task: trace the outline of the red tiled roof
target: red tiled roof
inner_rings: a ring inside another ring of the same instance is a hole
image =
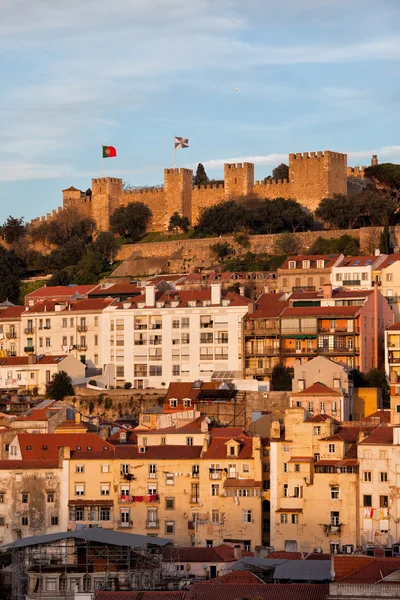
[[[232,439],[236,437],[242,436],[251,437],[242,428],[236,427],[228,427],[224,428],[220,427],[214,427],[211,431],[211,437],[226,438]]]
[[[197,398],[201,390],[210,389],[214,390],[218,389],[221,384],[221,381],[215,381],[213,382],[208,382],[208,386],[203,381],[201,388],[194,388],[192,382],[171,382],[167,391],[167,393],[164,399],[164,403],[168,402],[172,398],[179,400],[186,398],[193,400],[197,399]]]
[[[183,600],[186,593],[185,591],[110,591],[98,590],[95,596],[95,600]]]
[[[265,600],[325,600],[329,592],[329,585],[317,584],[244,584],[228,584],[226,583],[218,587],[217,600],[236,600],[246,598]],[[198,583],[191,586],[185,597],[185,600],[215,600],[216,596],[215,586],[208,583]]]
[[[355,298],[353,299],[361,298],[361,299],[373,293],[373,290],[348,290],[340,288],[332,289],[332,298],[336,299],[349,298]],[[324,290],[318,290],[310,292],[307,292],[300,290],[292,293],[290,297],[290,301],[291,305],[294,300],[301,300],[324,299]]]
[[[400,570],[400,558],[375,558],[370,562],[359,567],[359,568],[341,579],[339,583],[357,583],[372,584],[380,582],[384,578],[396,571]],[[400,583],[398,581],[390,583]]]
[[[236,570],[221,576],[212,579],[207,582],[209,584],[218,584],[222,583],[227,584],[262,584],[263,582],[260,578],[250,571],[242,570]]]
[[[119,444],[122,445],[128,445],[137,444],[137,433],[132,430],[120,429],[107,438],[107,441],[115,445]],[[126,441],[120,441],[120,436],[121,432],[126,433]]]
[[[199,459],[201,456],[202,446],[165,445],[157,446],[146,446],[145,454],[140,452],[137,446],[120,444],[120,445],[114,447],[114,452],[115,458],[127,458],[147,460],[183,460],[181,461]],[[90,458],[90,454],[89,455],[85,458]],[[82,452],[78,454],[81,456]]]
[[[342,316],[355,315],[359,312],[362,307],[358,306],[334,306],[330,307],[324,306],[315,306],[311,307],[308,306],[304,307],[289,307],[284,310],[281,316],[286,317],[328,316],[334,316],[338,317]]]
[[[357,266],[355,267],[370,266],[374,266],[376,262],[383,258],[381,255],[375,256],[374,254],[369,256],[345,256],[340,262],[337,266],[339,268],[350,267]],[[366,265],[366,261],[371,261],[370,265]],[[353,264],[358,261],[357,265]]]
[[[32,299],[44,297],[52,298],[56,298],[60,296],[65,297],[69,297],[75,294],[85,295],[95,288],[99,284],[92,284],[90,285],[83,285],[61,286],[44,286],[26,295],[25,299]]]
[[[48,421],[49,417],[58,412],[61,408],[57,407],[53,407],[54,402],[45,407],[41,409],[34,409],[36,408],[31,409],[27,415],[19,417],[15,420],[20,421]]]
[[[323,459],[318,461],[313,465],[316,466],[356,466],[358,465],[358,461],[354,459],[340,459],[327,460]]]
[[[61,312],[67,312],[74,311],[72,312],[85,311],[100,311],[107,307],[115,301],[115,299],[109,298],[94,298],[90,299],[84,299],[73,302],[63,308]],[[55,312],[55,308],[59,303],[56,301],[40,301],[30,307],[28,311],[24,312],[31,314],[44,312],[49,313]]]
[[[381,269],[383,269],[400,260],[400,253],[393,253],[387,257],[379,267]]]
[[[104,457],[108,457],[114,448],[95,433],[66,433],[62,434],[52,433],[42,433],[38,434],[26,433],[17,434],[23,460],[24,459],[32,460],[43,459],[58,459],[60,447],[69,447],[74,454],[74,458],[87,454],[90,456],[101,453]],[[31,446],[31,450],[27,450],[27,446]],[[93,450],[86,450],[89,446]],[[78,451],[80,447],[83,451]],[[107,451],[103,449],[107,446]]]
[[[368,445],[372,444],[393,445],[393,428],[385,425],[381,425],[373,430],[369,435],[369,436],[360,442],[361,446],[363,444]]]
[[[187,307],[189,301],[197,301],[199,302],[211,300],[211,289],[207,289],[205,290],[192,290],[178,291],[168,294],[162,292],[156,291],[156,301],[169,303],[171,301],[179,301],[178,308]],[[230,300],[229,306],[247,306],[252,303],[251,299],[236,293],[223,290],[221,292],[221,298]],[[142,295],[134,297],[132,300],[130,308],[137,308],[138,303],[145,303],[145,294],[143,293]],[[123,304],[122,302],[116,305],[118,309],[123,309]]]
[[[354,427],[350,426],[340,427],[340,428],[335,434],[325,439],[327,441],[343,441],[349,443],[353,443],[358,442],[360,433],[369,429],[361,427],[354,426]]]
[[[240,444],[238,455],[238,459],[246,459],[252,457],[252,438],[246,434],[242,434],[241,436],[228,436],[220,437],[214,436],[212,431],[210,443],[208,449],[204,452],[202,457],[206,459],[215,458],[228,458],[227,453],[227,448],[226,443],[229,439],[233,439]]]
[[[374,561],[373,557],[358,555],[333,555],[334,562],[335,580],[338,581],[342,579],[351,573],[353,573],[362,567],[369,564]]]
[[[267,554],[266,558],[271,559],[302,560],[300,559],[310,560],[330,560],[331,556],[330,554],[325,554],[321,553],[313,552],[309,554],[305,554],[300,552],[293,552],[278,551]]]
[[[144,289],[136,284],[126,283],[116,283],[106,288],[102,288],[100,284],[88,293],[89,298],[95,297],[101,295],[103,296],[108,294],[110,295],[116,295],[120,294],[124,295],[129,294],[142,294]]]
[[[227,478],[229,479],[225,479],[223,488],[260,488],[262,483],[261,481],[257,481],[253,479],[243,479]]]
[[[28,356],[21,356],[3,357],[0,359],[1,363],[1,366],[14,365],[18,365],[22,366],[30,364],[33,370],[35,365],[48,364],[60,364],[68,355],[46,355],[41,358],[37,359],[35,363],[29,363]]]
[[[289,306],[289,301],[283,300],[284,294],[265,293],[260,296],[257,301],[254,312],[246,314],[246,320],[251,320],[259,318],[277,318],[281,314],[283,310]]]
[[[4,459],[6,460],[0,460],[0,470],[11,470],[15,469],[17,470],[32,469],[40,469],[59,468],[58,460],[52,459],[23,460],[9,459],[11,460]]]
[[[400,322],[397,322],[391,325],[386,328],[387,331],[400,331]]]
[[[342,395],[340,393],[333,389],[320,382],[316,382],[302,391],[295,393],[290,394],[296,396],[301,396],[301,395],[305,396],[316,395],[320,396],[321,395],[326,395],[331,396],[333,395],[338,396]]]
[[[390,419],[391,411],[389,410],[379,410],[363,418],[362,421],[367,423],[372,422],[379,419],[380,423],[390,423]]]
[[[316,268],[316,260],[324,260],[325,264],[324,268],[328,268],[332,267],[337,260],[341,254],[331,254],[329,255],[309,255],[289,256],[284,262],[278,270],[282,269],[289,270],[289,261],[291,262],[296,261],[296,268],[301,268],[302,262],[305,261],[310,261],[310,268]]]
[[[5,308],[1,308],[0,317],[0,319],[4,319],[8,320],[11,319],[18,319],[25,310],[25,306],[10,306],[12,307]]]
[[[226,545],[219,545],[221,546],[209,547],[185,547],[181,548],[168,546],[163,549],[163,559],[167,561],[182,562],[190,563],[197,562],[232,562],[236,561],[233,547]]]
[[[328,419],[332,419],[335,423],[336,421],[330,416],[326,414],[317,414],[319,415],[315,415],[306,420],[307,423],[315,423],[324,422]]]

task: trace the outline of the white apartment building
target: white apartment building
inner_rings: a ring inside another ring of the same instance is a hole
[[[0,307],[0,357],[16,356],[19,353],[21,336],[21,315],[25,308],[21,306],[7,306],[7,303],[3,303]]]
[[[103,362],[115,364],[114,385],[119,387],[130,381],[134,388],[163,387],[174,381],[190,382],[198,379],[210,381],[214,372],[233,372],[233,377],[241,377],[242,365],[242,319],[252,305],[252,300],[235,293],[222,291],[221,283],[216,283],[207,290],[158,292],[154,285],[145,286],[145,293],[131,300],[109,305],[104,311],[104,345]]]
[[[373,272],[387,259],[387,255],[381,255],[372,256],[363,256],[345,257],[337,264],[332,266],[331,275],[331,283],[334,288],[343,287],[354,290],[366,290],[371,289],[373,280]]]
[[[105,329],[102,323],[103,310],[116,300],[110,299],[96,299],[78,300],[74,302],[50,301],[40,302],[31,307],[26,306],[21,316],[21,335],[19,351],[20,356],[28,354],[49,355],[71,354],[91,368],[103,368],[103,350],[105,346],[104,335]]]

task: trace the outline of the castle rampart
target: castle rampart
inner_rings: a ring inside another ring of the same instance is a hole
[[[73,207],[78,209],[82,215],[93,217],[98,231],[107,231],[110,226],[110,217],[117,207],[127,205],[132,202],[144,202],[152,212],[152,219],[149,227],[149,231],[160,231],[168,229],[169,220],[174,212],[187,217],[194,226],[198,221],[201,210],[232,198],[244,198],[252,195],[261,199],[266,198],[275,199],[281,197],[294,199],[310,211],[315,211],[322,199],[337,194],[347,194],[347,177],[364,178],[364,167],[347,168],[347,154],[330,151],[289,153],[289,178],[280,180],[268,179],[261,181],[254,181],[254,163],[224,164],[224,183],[199,185],[193,186],[193,170],[185,168],[164,169],[164,186],[160,188],[146,188],[128,191],[122,189],[122,179],[109,177],[105,178],[96,178],[92,180],[92,195],[87,194],[73,187],[63,190],[63,208]],[[377,156],[373,155],[372,164],[377,164]],[[55,218],[53,212],[44,219]],[[36,219],[31,224],[41,222]]]

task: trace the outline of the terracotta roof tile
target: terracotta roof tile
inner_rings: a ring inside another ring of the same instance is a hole
[[[306,420],[307,423],[311,423],[324,422],[328,419],[332,419],[334,422],[339,423],[330,416],[325,414],[317,414],[319,415],[315,415]]]
[[[329,585],[313,584],[251,584],[228,584],[226,583],[218,587],[218,600],[232,600],[246,598],[256,598],[262,600],[325,600],[329,592]],[[216,596],[215,586],[208,583],[198,583],[191,586],[185,597],[185,600],[215,600]]]
[[[379,410],[363,418],[362,421],[367,422],[367,423],[376,421],[379,419],[380,423],[390,423],[390,417],[391,413],[390,410]]]
[[[372,444],[393,445],[393,428],[385,425],[381,425],[373,430],[365,439],[360,442],[361,445],[365,444],[366,445]]]
[[[204,452],[202,457],[206,459],[215,458],[228,458],[227,453],[227,448],[226,443],[229,439],[233,439],[240,444],[238,455],[238,459],[246,459],[252,457],[252,438],[246,434],[241,435],[217,437],[212,430],[210,443],[207,450]]]
[[[400,322],[397,322],[391,325],[386,328],[387,331],[400,331]]]
[[[171,301],[179,301],[178,308],[187,307],[189,301],[197,301],[199,302],[211,300],[211,289],[207,289],[205,290],[190,290],[178,291],[168,294],[161,292],[156,292],[156,301],[169,303]],[[221,292],[222,299],[230,300],[229,306],[247,306],[252,303],[251,299],[236,293],[223,290]],[[145,293],[141,295],[133,298],[131,304],[131,309],[137,308],[138,303],[141,303],[145,302]],[[123,309],[123,303],[119,303],[116,308]]]
[[[384,269],[391,265],[392,264],[400,260],[400,253],[394,253],[390,255],[379,265],[379,269]]]
[[[87,294],[99,284],[91,284],[89,285],[82,285],[60,286],[44,286],[26,295],[26,300],[44,297],[52,298],[56,299],[58,297],[69,297],[76,294],[85,295]]]
[[[400,569],[400,558],[374,558],[371,562],[360,566],[359,568],[341,579],[341,583],[357,583],[372,584],[380,582],[383,578]]]
[[[163,559],[168,561],[192,563],[197,562],[235,562],[236,560],[233,547],[226,545],[219,545],[221,546],[207,547],[185,547],[181,548],[168,546],[163,549]]]
[[[36,469],[42,469],[59,468],[59,464],[58,460],[52,459],[23,460],[5,459],[7,460],[0,460],[0,470],[13,470]]]
[[[38,434],[26,433],[17,434],[23,460],[24,459],[30,460],[45,459],[58,459],[60,447],[69,447],[76,457],[80,454],[79,449],[80,448],[91,456],[95,453],[102,453],[105,457],[109,455],[110,451],[113,451],[113,446],[109,444],[96,434],[92,433],[66,433],[62,434],[52,433],[42,433]],[[86,450],[89,446],[93,450]],[[107,446],[107,451],[103,449]],[[31,449],[27,449],[28,445]]]
[[[324,268],[331,268],[335,263],[340,256],[340,254],[331,254],[329,255],[309,255],[289,256],[284,262],[278,270],[285,269],[286,271],[289,267],[289,262],[296,261],[296,268],[301,268],[303,261],[310,261],[310,268],[316,268],[316,260],[324,260],[325,263]]]
[[[333,396],[333,395],[338,396],[342,396],[339,392],[331,388],[320,382],[316,382],[302,391],[295,393],[290,394],[296,396],[324,395]]]
[[[18,319],[25,310],[25,306],[14,306],[3,309],[1,309],[0,316],[0,320],[3,319],[7,320],[12,319]]]
[[[255,309],[252,313],[248,313],[245,318],[247,320],[251,320],[259,318],[277,318],[281,314],[283,310],[289,306],[289,301],[283,300],[284,294],[277,293],[279,294],[267,293],[269,294],[262,294],[258,299],[256,303]]]
[[[95,596],[95,600],[183,600],[186,593],[185,591],[126,591],[109,591],[99,590]]]
[[[227,478],[229,479],[225,479],[223,488],[260,488],[262,483],[261,481],[257,481],[253,479],[243,479]]]
[[[358,266],[356,267],[369,266],[375,267],[373,266],[382,259],[382,255],[375,256],[374,254],[369,256],[345,256],[340,262],[337,266],[340,268]],[[365,264],[370,260],[370,266]],[[359,264],[355,265],[356,261]]]
[[[373,557],[364,556],[356,555],[351,556],[345,555],[333,555],[334,562],[335,578],[336,582],[342,579],[351,573],[353,573],[362,567],[369,564],[374,561]]]
[[[250,571],[242,570],[236,570],[221,576],[212,579],[207,582],[209,584],[218,584],[222,583],[227,584],[262,584],[263,582],[260,578]]]
[[[48,364],[60,364],[68,355],[45,355],[35,363],[29,364],[28,356],[22,356],[4,357],[0,358],[1,366],[14,365],[18,365],[22,366],[30,364],[33,370],[35,365]]]

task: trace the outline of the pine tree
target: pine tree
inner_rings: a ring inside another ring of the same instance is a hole
[[[197,185],[203,185],[207,184],[209,180],[202,163],[198,163],[196,174],[194,180],[194,184]]]
[[[389,228],[387,220],[386,220],[383,231],[381,232],[380,236],[379,249],[382,254],[390,254],[390,235]]]

